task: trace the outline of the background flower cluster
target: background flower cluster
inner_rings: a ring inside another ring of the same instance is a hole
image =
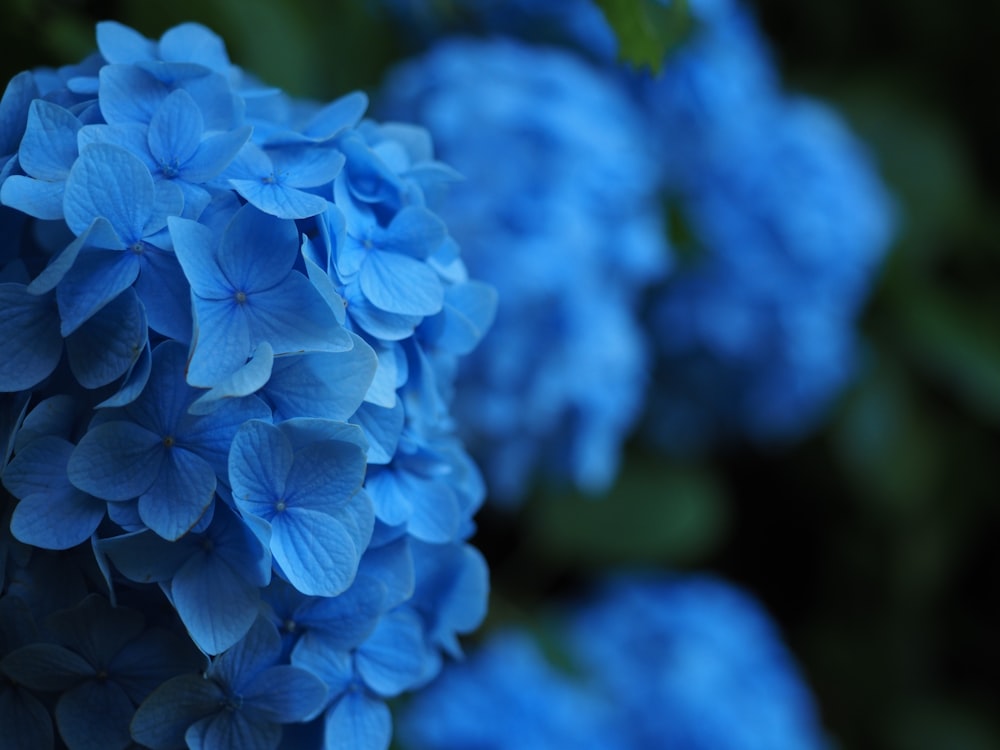
[[[391,706],[398,748],[649,747],[666,740],[685,748],[822,747],[983,750],[1000,745],[996,685],[996,509],[993,486],[998,380],[995,280],[998,111],[989,98],[998,16],[988,2],[960,11],[901,2],[750,0],[631,1],[371,0],[367,3],[90,0],[34,6],[0,0],[3,81],[12,80],[0,108],[0,282],[8,347],[0,362],[6,520],[0,540],[0,721],[36,746],[275,747],[387,746]]]

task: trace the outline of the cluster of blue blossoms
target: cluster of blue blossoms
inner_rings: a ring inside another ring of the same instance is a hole
[[[665,274],[670,260],[656,190],[658,169],[649,156],[641,113],[611,75],[567,51],[501,39],[450,38],[392,72],[382,87],[383,109],[392,116],[419,122],[432,130],[441,155],[467,178],[432,203],[461,244],[471,272],[498,288],[499,305],[495,324],[483,346],[461,363],[455,409],[459,426],[485,471],[492,499],[509,502],[521,498],[541,473],[562,476],[591,491],[604,490],[616,477],[622,444],[635,425],[643,404],[649,360],[638,314],[643,290]]]
[[[221,39],[200,25],[185,23],[154,42],[115,22],[97,26],[98,52],[75,67],[20,73],[7,87],[0,105],[0,332],[6,348],[0,367],[0,719],[5,747],[167,748],[388,747],[392,724],[385,700],[427,682],[484,614],[488,586],[485,562],[467,541],[483,483],[457,438],[449,415],[450,379],[458,357],[473,349],[493,316],[495,292],[470,278],[444,222],[425,206],[424,192],[455,176],[434,157],[428,133],[420,127],[363,120],[368,100],[356,92],[325,106],[293,100],[231,65]]]
[[[399,736],[406,750],[546,750],[550,748],[645,750],[662,747],[677,750],[820,750],[828,745],[811,695],[772,622],[754,599],[716,578],[630,574],[609,578],[590,599],[552,619],[552,630],[538,641],[525,630],[506,630],[493,636],[463,663],[447,667],[437,680],[415,696],[400,722]]]
[[[498,407],[486,426],[470,418],[478,454],[505,493],[524,488],[523,475],[539,455],[569,450],[576,462],[544,461],[546,468],[593,490],[613,478],[621,442],[629,433],[636,409],[645,406],[647,434],[658,447],[685,454],[732,440],[777,441],[802,437],[822,418],[859,366],[857,319],[893,231],[893,208],[868,155],[836,113],[818,101],[787,95],[756,23],[737,0],[690,0],[695,33],[667,57],[659,74],[628,69],[617,63],[615,35],[592,0],[544,3],[459,0],[451,22],[502,34],[519,41],[432,41],[449,23],[423,24],[434,48],[417,62],[410,62],[386,90],[387,109],[430,124],[451,161],[478,179],[469,197],[452,195],[456,210],[494,216],[461,238],[480,277],[497,283],[502,292],[498,331],[463,369],[461,388]],[[662,241],[649,237],[649,195],[668,205],[675,260],[666,281],[650,259],[665,252]],[[570,169],[557,160],[590,130],[602,133]],[[552,324],[531,305],[545,275],[550,288],[548,308],[560,312]],[[519,379],[492,377],[505,352],[518,352]],[[658,282],[643,322],[644,339],[635,318],[639,295],[654,281]],[[600,109],[586,92],[583,74],[566,75],[573,66],[608,93]],[[542,385],[518,388],[520,407],[512,417],[506,388],[514,381]],[[574,220],[565,220],[549,205],[576,205]],[[558,197],[540,204],[534,196],[541,190]],[[646,358],[656,362],[652,380],[642,366]],[[515,97],[515,81],[535,94]],[[417,15],[424,2],[397,11]],[[526,434],[521,416],[528,414],[533,431]],[[465,120],[494,128],[455,126]],[[530,251],[512,246],[514,234]],[[553,404],[566,404],[555,420]],[[623,179],[639,189],[622,190]],[[536,126],[551,111],[545,129]]]

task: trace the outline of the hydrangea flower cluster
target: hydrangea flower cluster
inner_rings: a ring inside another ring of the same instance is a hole
[[[391,72],[383,88],[383,109],[392,115],[425,124],[433,133],[441,154],[467,178],[434,203],[461,244],[471,271],[496,286],[501,296],[496,322],[485,344],[462,364],[455,415],[473,450],[483,464],[492,498],[518,501],[541,469],[590,490],[603,490],[615,477],[622,444],[638,417],[646,385],[646,350],[637,315],[642,290],[666,272],[669,256],[654,190],[658,171],[649,160],[641,117],[615,81],[568,52],[511,41],[453,38]]]
[[[591,598],[557,618],[552,643],[557,652],[549,657],[525,631],[497,633],[465,662],[448,667],[437,680],[416,696],[401,719],[400,737],[406,750],[455,750],[472,747],[494,750],[565,747],[643,750],[657,746],[683,750],[819,750],[827,746],[812,697],[771,620],[754,599],[728,584],[707,576],[677,578],[631,574],[611,578]]]
[[[763,441],[799,437],[815,424],[852,377],[858,361],[857,318],[879,264],[892,238],[893,206],[865,150],[834,111],[817,101],[785,94],[764,43],[750,16],[733,0],[700,0],[690,3],[700,23],[698,33],[667,62],[662,77],[636,80],[636,89],[653,124],[673,137],[662,145],[660,159],[665,166],[664,187],[676,206],[690,240],[692,260],[667,283],[649,319],[661,359],[651,410],[656,437],[667,446],[688,450],[740,435]]]
[[[671,209],[679,261],[644,324],[655,342],[651,347],[657,366],[646,419],[653,441],[673,451],[696,451],[736,437],[765,441],[797,438],[814,426],[852,377],[859,360],[856,322],[876,270],[890,243],[894,225],[892,204],[866,152],[837,114],[820,102],[785,93],[769,51],[750,13],[736,0],[690,0],[696,22],[694,35],[667,57],[658,75],[619,66],[615,36],[593,0],[536,3],[458,0],[456,19],[470,26],[537,42],[555,41],[600,64],[643,119],[633,142],[645,150],[644,160],[658,168],[658,187]],[[459,136],[474,143],[480,134],[472,128]],[[411,3],[406,13],[418,15],[420,3]],[[518,290],[510,288],[503,297],[510,301]],[[533,337],[535,326],[520,329]]]
[[[98,52],[77,66],[21,73],[9,83],[0,103],[0,334],[7,345],[0,366],[0,727],[11,746],[89,748],[277,748],[285,725],[301,725],[293,746],[386,748],[392,728],[386,700],[429,680],[484,614],[488,583],[485,561],[466,541],[484,492],[481,478],[455,435],[450,417],[448,379],[458,357],[474,348],[493,315],[494,291],[468,277],[456,244],[423,195],[454,172],[435,159],[428,133],[417,126],[363,120],[367,97],[355,92],[324,106],[298,101],[262,84],[230,62],[221,39],[199,24],[178,25],[154,42],[115,22],[97,25]]]

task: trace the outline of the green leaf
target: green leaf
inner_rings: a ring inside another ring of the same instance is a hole
[[[667,54],[678,47],[690,34],[695,24],[687,0],[596,0],[619,40],[619,58],[637,67],[649,67],[654,73],[659,71]]]
[[[712,475],[696,467],[667,466],[649,459],[632,459],[623,467],[618,484],[604,497],[590,497],[578,493],[548,494],[529,504],[524,515],[530,541],[539,556],[557,563],[592,568],[601,566],[647,563],[675,565],[687,565],[702,561],[718,548],[725,535],[728,519],[728,507],[723,490]]]

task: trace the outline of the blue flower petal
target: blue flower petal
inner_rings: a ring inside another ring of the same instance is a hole
[[[389,747],[392,729],[392,721],[389,709],[384,702],[362,691],[348,691],[334,707],[327,712],[325,722],[325,742],[327,748],[345,747],[354,750],[385,750]]]
[[[0,688],[0,726],[4,727],[5,741],[11,743],[11,747],[22,748],[51,748],[54,744],[54,735],[49,712],[41,702],[26,690],[13,686]]]
[[[229,184],[247,201],[264,212],[283,219],[300,219],[315,216],[324,212],[327,206],[327,200],[322,197],[294,188],[276,181],[269,181],[262,178],[258,180],[232,179]]]
[[[66,338],[66,348],[70,369],[80,384],[89,389],[97,388],[112,382],[124,374],[142,354],[147,341],[147,325],[144,309],[137,296],[131,289],[127,289]]]
[[[299,233],[294,222],[275,218],[250,206],[246,206],[237,212],[228,225],[219,245],[216,257],[219,269],[232,289],[249,294],[273,288],[289,275],[299,254]]]
[[[425,263],[407,255],[382,251],[371,252],[360,270],[359,278],[361,289],[372,304],[383,311],[406,315],[433,315],[442,309],[444,298],[443,284],[435,271]]]
[[[115,21],[104,21],[98,23],[96,27],[97,44],[103,58],[109,63],[132,63],[143,60],[155,59],[155,44],[131,28]]]
[[[304,508],[289,508],[271,519],[273,535],[271,545],[272,554],[290,582],[302,593],[319,596],[335,596],[345,591],[354,579],[362,549],[358,549],[352,537],[340,522],[328,514]]]
[[[130,743],[129,723],[134,712],[134,706],[123,690],[111,680],[90,680],[63,694],[56,705],[55,716],[61,737],[69,748],[92,749],[118,747],[127,747]]]
[[[0,287],[0,336],[5,346],[4,356],[0,358],[0,393],[25,390],[33,387],[50,375],[56,367],[62,354],[62,338],[59,332],[59,316],[54,304],[53,295],[35,295],[28,292],[26,285],[14,283],[2,283]]]
[[[131,286],[139,274],[140,262],[137,255],[129,251],[95,250],[80,254],[73,265],[67,272],[56,288],[56,294],[61,320],[60,329],[62,336],[68,336],[126,289]]]
[[[122,148],[105,144],[92,144],[83,149],[67,178],[64,205],[66,222],[75,234],[82,234],[98,216],[107,219],[123,242],[127,245],[141,240],[155,204],[155,192],[153,180],[146,166],[135,156]]]
[[[80,120],[68,110],[54,103],[39,99],[32,102],[29,112],[26,130],[19,149],[19,162],[26,173],[40,180],[61,182],[65,180],[72,165],[78,156],[77,133],[81,126]]]
[[[322,141],[330,140],[348,128],[356,126],[363,116],[368,106],[368,97],[362,91],[356,91],[341,97],[320,109],[309,121],[303,131],[303,135],[313,140]]]
[[[423,631],[420,618],[411,610],[399,609],[382,617],[373,633],[358,650],[356,658],[356,668],[368,687],[383,697],[392,697],[417,684],[425,673],[427,664],[426,651],[423,640]]]
[[[250,139],[252,132],[251,127],[247,126],[233,130],[208,136],[202,140],[196,151],[182,166],[180,173],[183,179],[197,183],[207,182],[220,174],[229,166],[241,149]]]
[[[165,61],[188,62],[199,64],[221,73],[228,73],[230,65],[224,42],[219,36],[201,24],[190,22],[175,26],[166,31],[160,39],[159,50],[161,58]]]
[[[118,391],[113,395],[98,404],[94,408],[122,407],[128,405],[138,398],[148,381],[152,367],[152,354],[148,340],[133,365],[126,374]]]
[[[148,132],[148,144],[150,153],[159,164],[168,178],[195,153],[199,145],[204,128],[204,122],[198,106],[186,91],[180,89],[172,92],[164,101],[150,122]]]
[[[278,723],[287,723],[303,721],[315,715],[322,709],[327,697],[327,688],[319,678],[307,671],[288,665],[278,665],[262,671],[242,687],[243,705],[244,709],[266,721]]]
[[[110,64],[101,68],[99,74],[99,100],[101,113],[107,122],[113,124],[128,122],[148,123],[170,91],[150,73],[134,65],[122,64]]]
[[[304,417],[318,417],[345,422],[361,405],[375,373],[377,364],[374,351],[359,338],[354,337],[354,348],[345,352],[312,352],[301,355],[278,357],[263,392],[274,406],[277,418]]]
[[[5,205],[35,218],[50,220],[59,220],[63,218],[64,183],[43,181],[20,175],[11,175],[4,181],[0,190],[0,201]]]
[[[189,413],[196,415],[207,415],[218,409],[224,400],[244,397],[255,393],[267,384],[271,378],[274,361],[273,350],[268,342],[261,342],[248,362],[195,401],[189,408]]]
[[[216,712],[220,704],[224,704],[226,699],[223,689],[215,682],[196,674],[186,674],[171,679],[161,685],[140,705],[132,720],[130,728],[135,741],[155,750],[171,750],[185,746],[184,733],[195,722]]]
[[[164,456],[164,447],[161,437],[131,422],[115,421],[99,425],[88,431],[75,448],[69,460],[67,470],[70,481],[78,488],[104,500],[121,501],[134,499],[150,488],[159,472]]]
[[[281,726],[250,715],[243,711],[230,711],[218,713],[195,722],[186,732],[184,738],[189,750],[221,750],[225,748],[240,748],[240,750],[276,750],[281,738]]]
[[[216,486],[216,475],[211,466],[201,457],[175,445],[165,453],[158,475],[150,488],[140,496],[138,508],[141,519],[152,530],[165,539],[176,540],[185,534],[197,523],[214,499]]]
[[[447,230],[443,222],[437,215],[426,209],[416,206],[406,206],[395,215],[380,239],[379,247],[387,252],[400,253],[424,260],[447,239]]]
[[[176,256],[171,253],[148,249],[141,256],[140,273],[133,286],[142,300],[150,326],[153,330],[169,338],[186,343],[190,341],[193,334],[190,287]]]

